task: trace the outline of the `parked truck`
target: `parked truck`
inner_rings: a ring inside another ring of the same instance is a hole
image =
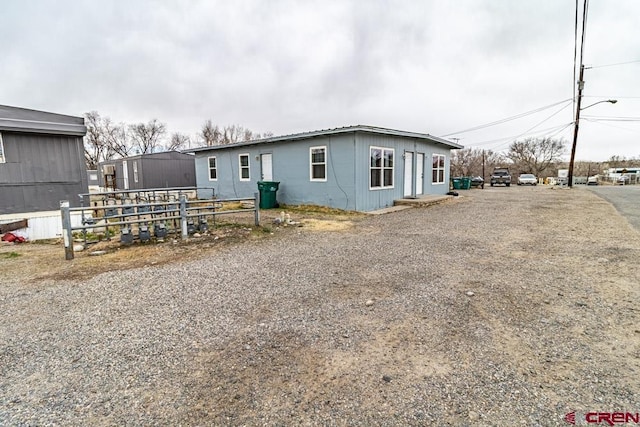
[[[490,184],[492,187],[499,184],[509,187],[511,183],[511,176],[508,168],[504,168],[495,168],[490,178]]]

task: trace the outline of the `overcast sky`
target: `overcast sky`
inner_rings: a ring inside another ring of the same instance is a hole
[[[427,133],[442,136],[556,104],[537,113],[482,130],[450,135],[466,146],[505,151],[514,138],[549,136],[571,140],[575,0],[565,0],[279,1],[145,1],[141,0],[73,1],[23,0],[3,3],[0,19],[0,104],[77,115],[94,110],[118,122],[133,123],[155,118],[167,124],[168,131],[195,135],[207,118],[220,125],[239,124],[258,132],[270,131],[277,135],[360,124]],[[577,159],[600,161],[615,155],[640,157],[640,122],[619,120],[622,116],[640,120],[640,0],[590,0],[585,49],[585,77],[583,107],[610,97],[619,100],[614,106],[605,102],[582,112]],[[593,120],[607,116],[617,120]]]

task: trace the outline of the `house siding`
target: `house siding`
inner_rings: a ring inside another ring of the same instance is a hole
[[[23,212],[57,210],[61,200],[69,200],[72,206],[77,206],[79,202],[78,194],[88,192],[87,172],[85,164],[82,137],[76,136],[53,135],[2,131],[6,163],[0,164],[0,214],[7,214]]]
[[[273,181],[280,182],[277,198],[279,203],[290,204],[313,204],[336,207],[348,210],[356,209],[354,180],[355,182],[354,157],[354,135],[337,135],[333,136],[311,138],[303,141],[274,143],[261,145],[248,146],[209,151],[196,154],[196,180],[199,187],[214,187],[219,198],[229,198],[250,197],[258,191],[257,182],[262,180],[260,156],[264,154],[272,154]],[[322,182],[310,181],[310,147],[327,146],[327,180]],[[237,157],[241,154],[249,154],[250,181],[239,181],[239,161]],[[209,181],[208,157],[216,156],[218,179],[214,181]]]
[[[273,181],[280,182],[277,198],[278,202],[291,205],[302,204],[315,204],[348,210],[369,211],[392,206],[395,200],[404,198],[404,152],[424,153],[422,182],[423,194],[444,194],[449,191],[449,165],[451,148],[443,143],[409,135],[395,135],[383,132],[355,130],[337,133],[302,135],[291,139],[262,141],[236,146],[216,147],[195,151],[196,180],[198,187],[214,187],[219,198],[231,198],[250,197],[257,191],[257,182],[261,180],[260,169],[260,154],[272,153]],[[370,147],[394,149],[393,188],[370,189]],[[310,147],[326,146],[326,181],[310,181]],[[445,155],[445,184],[431,185],[433,153]],[[238,158],[239,154],[249,154],[250,181],[239,181]],[[208,158],[216,156],[217,180],[209,180]]]

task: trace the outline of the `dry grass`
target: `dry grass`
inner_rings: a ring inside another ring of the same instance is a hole
[[[261,226],[255,226],[253,211],[234,213],[219,217],[214,226],[210,223],[210,230],[199,237],[184,240],[170,234],[164,241],[136,242],[129,245],[121,245],[118,232],[110,241],[105,239],[89,244],[86,250],[75,252],[74,260],[66,261],[62,240],[58,239],[17,245],[4,243],[0,247],[0,267],[5,275],[19,278],[24,283],[33,283],[48,279],[65,279],[82,280],[108,271],[123,270],[151,265],[159,265],[201,258],[229,244],[272,237],[283,232],[296,230],[297,226],[275,225],[272,221],[283,212],[288,213],[293,221],[298,225],[314,231],[341,231],[349,229],[354,225],[353,221],[366,215],[355,212],[349,212],[315,206],[287,206],[279,209],[265,210],[261,211]],[[240,202],[223,203],[220,211],[242,210]],[[89,234],[89,242],[95,236]],[[94,255],[96,252],[103,253],[98,256]],[[82,238],[80,234],[75,237]]]

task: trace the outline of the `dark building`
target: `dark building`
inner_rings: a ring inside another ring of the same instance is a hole
[[[156,188],[196,187],[195,171],[195,156],[174,151],[144,154],[101,162],[98,166],[100,187],[108,191],[115,190],[134,190]]]
[[[69,200],[72,206],[77,206],[79,202],[78,194],[88,192],[83,140],[86,130],[84,118],[22,108],[0,105],[0,214],[7,214],[59,210],[60,200]]]

